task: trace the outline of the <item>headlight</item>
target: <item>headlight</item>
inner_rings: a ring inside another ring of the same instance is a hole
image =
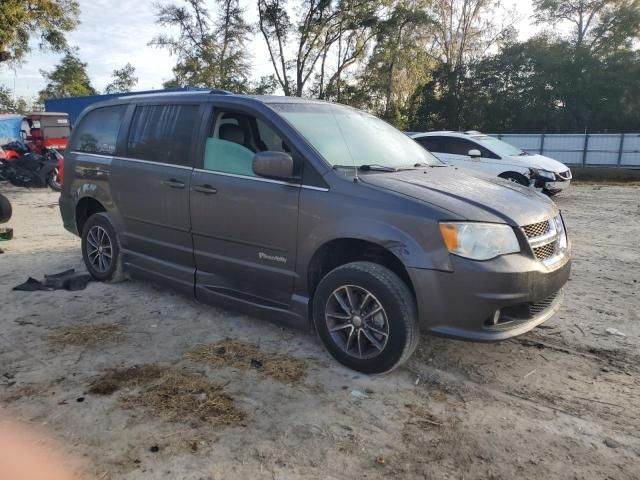
[[[558,233],[558,243],[559,250],[562,254],[567,250],[568,246],[567,234],[564,225],[560,212],[555,218],[556,229]]]
[[[531,177],[536,176],[540,177],[554,181],[556,177],[554,172],[549,171],[541,169],[532,168],[530,169],[531,173]]]
[[[510,226],[503,224],[460,222],[441,222],[440,228],[445,244],[450,253],[463,257],[475,260],[487,260],[501,255],[520,252],[520,247],[514,231]]]

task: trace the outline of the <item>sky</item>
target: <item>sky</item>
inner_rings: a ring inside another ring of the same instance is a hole
[[[166,50],[148,46],[148,42],[158,33],[166,33],[166,29],[155,24],[155,0],[79,0],[81,11],[80,24],[77,29],[67,35],[69,44],[79,48],[79,55],[82,61],[88,64],[87,71],[94,87],[102,92],[110,80],[112,71],[123,66],[128,62],[134,66],[139,80],[135,90],[161,89],[163,82],[172,78],[172,68],[177,60]],[[39,70],[51,71],[63,56],[49,52],[40,52],[35,41],[32,50],[21,66],[14,70],[0,63],[0,83],[12,89],[17,96],[32,98],[46,85]],[[248,44],[253,58],[252,64],[254,79],[272,73],[268,52],[261,35],[255,35],[255,40]],[[532,35],[536,30],[530,17],[532,11],[531,0],[508,0],[504,3],[516,6],[520,20],[517,26],[522,40]],[[241,5],[246,9],[246,20],[255,25],[257,18],[256,1],[240,0]]]

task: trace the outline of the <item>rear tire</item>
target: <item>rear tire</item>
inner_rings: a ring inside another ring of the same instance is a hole
[[[120,243],[118,236],[106,213],[102,212],[91,215],[86,221],[83,227],[81,238],[81,246],[83,258],[87,269],[94,279],[101,281],[115,283],[125,279],[122,269],[122,263]]]
[[[499,177],[524,186],[529,187],[530,183],[529,179],[523,175],[517,172],[504,172],[498,175]]]
[[[419,328],[414,297],[407,285],[392,271],[378,264],[369,262],[354,262],[339,267],[330,272],[320,281],[313,298],[313,314],[316,330],[330,354],[343,365],[366,374],[377,374],[389,372],[405,362],[415,350],[419,339]]]
[[[59,181],[58,169],[56,166],[56,168],[52,170],[52,171],[47,178],[47,185],[53,190],[57,192],[63,191],[62,190],[62,186]]]

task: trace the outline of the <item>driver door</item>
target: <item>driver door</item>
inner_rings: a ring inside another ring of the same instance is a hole
[[[196,267],[196,296],[204,301],[217,301],[224,299],[275,309],[286,309],[290,307],[294,282],[297,244],[298,206],[300,184],[258,177],[252,170],[252,158],[257,151],[288,151],[286,143],[276,129],[258,116],[244,112],[227,109],[213,109],[199,167],[194,170],[191,180],[190,203],[194,256]]]

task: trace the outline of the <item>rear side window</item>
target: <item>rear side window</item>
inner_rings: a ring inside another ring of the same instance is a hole
[[[476,149],[480,148],[475,144],[466,140],[457,138],[449,138],[443,137],[440,145],[442,154],[443,153],[458,155],[468,155],[469,150]]]
[[[440,146],[441,142],[439,137],[423,137],[415,140],[426,149],[431,152],[442,152]]]
[[[127,145],[127,156],[132,158],[184,166],[192,166],[192,162],[189,156],[189,152],[195,125],[197,121],[199,107],[195,105],[159,105],[155,106],[140,106],[136,108],[130,129]]]
[[[117,138],[120,126],[126,110],[126,105],[120,105],[116,106],[98,108],[86,114],[75,130],[72,143],[69,149],[82,152],[109,155],[115,155]]]
[[[482,157],[496,159],[498,157],[484,147],[474,142],[465,139],[449,137],[442,137],[439,147],[440,147],[440,152],[445,153],[467,156],[470,150],[475,149],[480,151]]]

